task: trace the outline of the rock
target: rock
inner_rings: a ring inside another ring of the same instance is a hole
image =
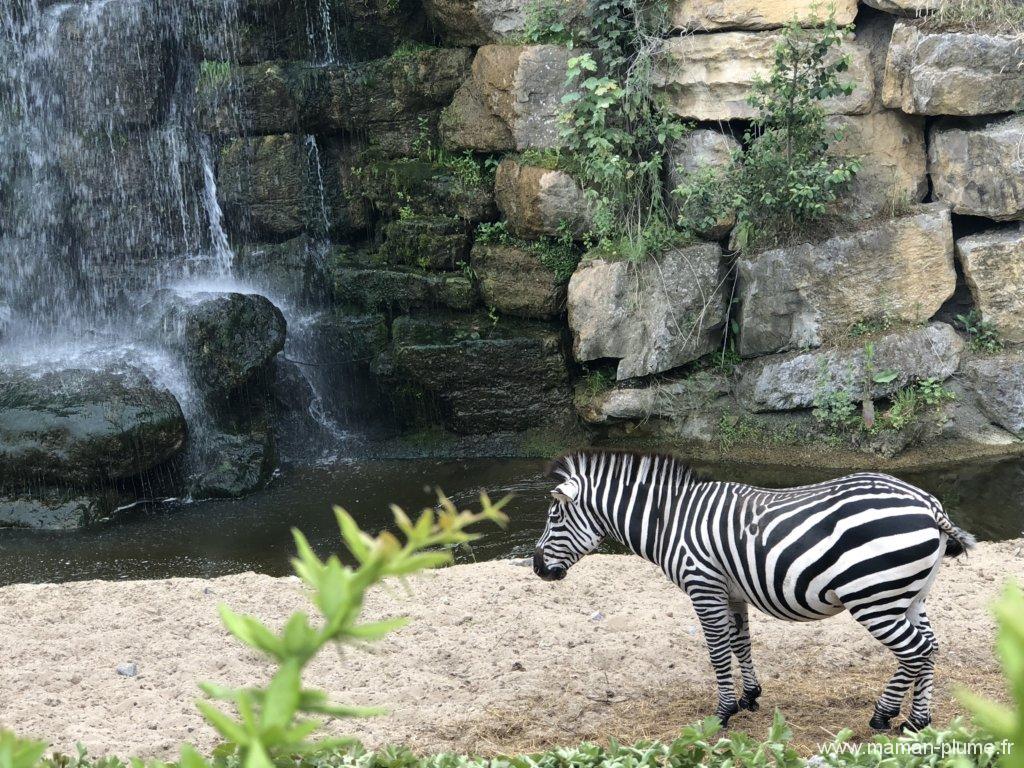
[[[561,428],[571,421],[571,406],[566,363],[561,350],[559,328],[542,323],[502,319],[496,324],[486,317],[449,317],[400,317],[393,322],[392,331],[395,363],[402,380],[420,385],[437,399],[445,426],[460,434],[478,434],[543,426]]]
[[[95,492],[83,493],[77,490],[65,490],[43,487],[35,487],[28,491],[11,495],[0,493],[0,528],[25,528],[43,530],[72,530],[109,519],[115,514],[120,506],[127,501],[115,490],[111,489]]]
[[[937,10],[942,5],[942,0],[864,0],[866,5],[891,14],[901,14],[911,16],[921,16]]]
[[[1019,110],[1024,102],[1024,48],[1019,35],[961,31],[932,32],[911,21],[900,21],[895,25],[887,58],[882,98],[884,105],[910,114],[967,116],[994,114]]]
[[[472,177],[457,173],[447,165],[416,159],[401,159],[376,163],[366,169],[366,179],[362,193],[382,213],[400,218],[409,214],[421,217],[454,217],[470,223],[493,219],[496,215],[493,192],[488,181],[482,174]]]
[[[702,408],[717,397],[729,394],[730,386],[725,376],[702,372],[681,380],[655,384],[644,387],[620,388],[610,389],[578,402],[577,410],[583,420],[596,425],[619,421],[642,421],[653,418],[674,418],[689,411]]]
[[[180,406],[171,393],[150,381],[144,374],[133,368],[94,370],[75,368],[40,371],[17,367],[0,368],[0,486],[7,488],[33,488],[47,483],[88,488],[138,476],[169,461],[180,453],[186,440],[186,425]],[[87,519],[96,515],[92,500],[71,499],[40,501],[58,519]]]
[[[442,140],[448,148],[484,151],[558,147],[561,143],[559,117],[563,108],[560,100],[569,90],[565,82],[568,60],[582,51],[556,45],[485,45],[478,49],[472,65],[472,74],[466,85],[470,90],[464,93],[461,88],[454,102],[443,113],[441,123]],[[509,132],[504,135],[486,115],[494,116]],[[497,147],[498,138],[508,143]]]
[[[271,432],[267,430],[256,429],[248,433],[234,434],[216,431],[206,436],[204,443],[196,453],[191,481],[191,495],[196,498],[238,498],[254,491],[263,486],[270,477],[276,466],[275,447]]]
[[[531,6],[530,0],[425,0],[424,5],[435,32],[439,33],[447,44],[479,46],[491,43],[512,41],[522,38],[527,28]],[[567,30],[580,25],[586,20],[586,3],[581,0],[567,0],[557,5],[560,22],[564,24]]]
[[[1024,435],[1024,357],[1017,353],[1006,353],[1000,355],[974,359],[965,364],[963,370],[968,385],[974,392],[982,409],[991,420],[1008,431],[1019,436]]]
[[[669,5],[668,20],[673,29],[688,31],[751,30],[764,30],[782,27],[795,19],[805,26],[817,26],[822,20],[822,10],[818,3],[801,0],[673,0]],[[851,24],[857,12],[857,0],[840,0],[832,9],[836,23],[841,26]]]
[[[862,343],[849,343],[826,349],[761,358],[744,365],[736,393],[748,408],[755,411],[777,411],[811,407],[819,390],[846,391],[855,402],[861,398],[867,385],[872,399],[886,397],[915,381],[931,378],[945,380],[958,369],[964,346],[963,340],[951,326],[943,323],[934,323],[924,327],[895,331]],[[879,382],[868,372],[866,347],[869,342],[874,347],[873,368],[874,374],[891,371],[897,374],[891,381]]]
[[[653,79],[655,90],[666,98],[668,108],[680,117],[704,121],[722,121],[753,118],[756,110],[746,101],[757,77],[767,78],[774,61],[774,49],[781,39],[779,32],[724,32],[704,35],[689,35],[667,39],[656,63]],[[861,114],[869,111],[874,100],[874,89],[868,51],[859,44],[847,42],[842,45],[840,53],[850,55],[850,67],[842,79],[854,85],[853,93],[824,101],[823,106],[830,114]]]
[[[1021,137],[1024,132],[1024,115],[1015,115],[977,127],[960,126],[949,121],[940,121],[930,128],[928,161],[934,197],[951,205],[954,213],[986,217],[998,220],[1024,219],[1024,158],[1021,154]]]
[[[222,149],[219,168],[218,196],[229,226],[234,231],[274,240],[296,236],[304,231],[322,236],[327,231],[345,233],[367,226],[366,214],[362,207],[352,202],[355,190],[345,144],[326,142],[321,145],[311,137],[286,134],[232,140]]]
[[[993,229],[959,239],[956,243],[956,250],[975,304],[983,319],[992,324],[1001,337],[1012,342],[1024,342],[1024,226],[1009,229]]]
[[[380,251],[389,264],[413,266],[431,270],[453,270],[461,263],[468,264],[471,236],[463,220],[446,216],[415,216],[390,222],[384,226],[384,241]]]
[[[702,244],[668,251],[656,257],[650,256],[640,264],[624,261],[607,261],[601,258],[585,258],[570,280],[568,292],[568,320],[574,336],[574,357],[582,362],[604,358],[619,358],[617,378],[621,380],[668,370],[693,360],[715,349],[720,334],[712,329],[725,319],[726,297],[721,248],[715,244]]]
[[[445,273],[429,273],[410,267],[383,267],[366,259],[364,254],[341,251],[331,258],[325,268],[328,282],[335,301],[342,305],[354,305],[370,311],[393,310],[407,311],[416,308],[434,308],[441,306],[462,310],[471,308],[479,302],[475,286],[461,274]]]
[[[504,158],[498,166],[495,182],[495,199],[499,210],[507,222],[509,230],[518,236],[529,239],[560,234],[564,229],[578,238],[591,228],[589,205],[581,188],[571,176],[563,171],[528,165],[513,158]]]
[[[233,393],[269,372],[270,363],[283,348],[286,334],[286,322],[280,310],[264,297],[254,294],[226,293],[199,293],[183,296],[166,291],[160,293],[145,311],[151,319],[151,332],[171,348],[180,352],[195,386],[212,402],[229,400]]]
[[[281,243],[242,245],[235,249],[235,275],[245,281],[269,290],[273,295],[295,303],[305,303],[322,296],[324,289],[320,265],[324,257],[323,246],[304,234]]]
[[[883,318],[914,323],[926,322],[955,291],[956,277],[953,260],[953,242],[949,210],[937,203],[919,207],[909,215],[867,226],[817,242],[779,248],[739,258],[738,263],[742,316],[739,344],[740,355],[748,357],[806,347],[816,347],[845,332],[857,321]]]
[[[863,166],[840,196],[839,205],[846,214],[856,218],[868,218],[902,208],[908,203],[917,203],[924,199],[928,192],[927,161],[923,118],[904,115],[896,111],[884,110],[862,115],[832,116],[829,124],[844,131],[844,139],[829,146],[829,154],[860,158]]]
[[[544,265],[535,251],[513,245],[496,245],[476,243],[472,251],[472,266],[478,280],[482,299],[486,305],[493,307],[501,313],[525,318],[544,319],[554,318],[561,313],[565,305],[565,283],[559,280],[553,269]]]
[[[138,669],[136,663],[125,663],[117,665],[116,671],[119,676],[128,677],[136,677],[138,673]]]
[[[673,190],[683,183],[689,175],[708,169],[718,172],[723,172],[731,165],[734,152],[740,148],[740,143],[731,136],[712,129],[697,128],[689,131],[671,147],[667,162],[668,190]],[[735,225],[736,217],[733,211],[719,219],[715,226],[697,233],[708,240],[721,240]],[[678,203],[673,199],[671,204],[678,216]]]

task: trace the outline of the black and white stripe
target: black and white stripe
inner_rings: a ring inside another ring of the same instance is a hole
[[[899,479],[880,473],[860,473],[813,485],[777,490],[700,479],[681,461],[671,456],[581,450],[554,461],[550,475],[558,481],[545,530],[535,549],[534,570],[547,581],[563,578],[567,569],[609,537],[656,564],[690,596],[701,624],[719,687],[717,714],[724,723],[741,708],[756,709],[761,690],[751,658],[747,605],[779,618],[794,621],[818,620],[846,610],[897,657],[898,668],[876,704],[871,726],[886,729],[913,685],[913,705],[905,726],[918,730],[930,722],[933,664],[937,643],[925,611],[925,600],[944,555],[958,555],[973,546],[974,538],[953,524],[934,497]],[[732,679],[732,655],[736,655],[742,675],[743,695],[736,700]]]

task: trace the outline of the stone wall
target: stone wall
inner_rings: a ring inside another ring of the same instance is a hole
[[[900,434],[856,438],[852,449],[894,455],[930,438],[981,449],[1008,450],[1019,436],[1024,383],[1012,375],[1023,363],[1014,346],[1024,338],[1024,207],[1024,84],[1024,40],[1014,35],[936,29],[895,2],[843,2],[835,9],[839,23],[854,23],[856,36],[844,44],[852,93],[825,105],[845,137],[831,152],[861,157],[863,167],[837,211],[841,223],[818,240],[740,257],[729,250],[730,219],[703,233],[708,242],[664,253],[640,265],[585,257],[570,279],[544,257],[555,237],[583,238],[591,217],[585,193],[571,176],[536,159],[560,144],[559,122],[569,47],[523,43],[528,0],[428,0],[405,13],[329,1],[336,27],[354,42],[325,64],[275,17],[258,13],[262,0],[247,0],[245,49],[231,57],[207,47],[195,107],[219,151],[218,190],[241,266],[253,280],[286,280],[297,300],[320,304],[333,316],[324,333],[366,323],[383,330],[368,338],[331,337],[329,346],[348,360],[346,374],[368,380],[369,413],[401,432],[438,424],[454,434],[492,434],[584,424],[592,436],[647,436],[665,444],[724,449],[736,442],[830,441],[809,415],[822,381],[885,409],[897,391],[924,379],[943,383],[959,397],[929,411],[923,425]],[[781,28],[789,19],[816,23],[810,0],[762,3],[674,0],[669,35],[656,58],[655,85],[673,112],[696,123],[665,168],[666,192],[682,170],[727,163],[752,112],[746,98],[754,81],[768,71]],[[988,358],[952,319],[970,308],[1004,340],[1002,355]],[[894,370],[894,386],[861,386],[883,365]],[[713,361],[731,343],[742,359],[729,371]],[[293,258],[311,241],[318,244],[317,258]],[[570,23],[583,24],[583,3]]]

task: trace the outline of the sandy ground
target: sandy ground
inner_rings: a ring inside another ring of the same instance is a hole
[[[710,712],[714,703],[713,677],[689,601],[654,567],[633,556],[590,556],[576,566],[563,583],[543,583],[521,564],[498,562],[458,566],[416,578],[414,599],[399,589],[375,593],[366,609],[371,616],[409,614],[413,623],[371,649],[327,654],[312,667],[309,681],[332,692],[338,701],[392,705],[392,714],[377,719],[334,723],[332,729],[361,737],[369,745],[404,742],[417,750],[519,751],[589,739],[663,737]],[[0,589],[0,726],[47,740],[63,751],[82,741],[92,753],[168,757],[184,739],[207,749],[215,740],[194,709],[197,679],[239,685],[266,677],[267,663],[238,646],[217,623],[216,608],[219,601],[277,623],[305,602],[298,581],[248,573],[212,580],[183,579],[141,582],[86,582],[61,585],[17,585]],[[754,655],[764,690],[761,712],[738,714],[731,725],[762,734],[776,705],[787,715],[804,750],[848,725],[864,736],[871,706],[894,666],[886,651],[845,615],[810,624],[790,624],[753,614]],[[929,613],[942,645],[937,671],[936,720],[943,723],[962,711],[952,694],[958,684],[1002,697],[1002,684],[992,650],[994,627],[986,608],[1009,576],[1024,581],[1024,541],[982,545],[968,560],[947,561],[929,600]],[[136,663],[137,677],[119,676],[118,664]]]

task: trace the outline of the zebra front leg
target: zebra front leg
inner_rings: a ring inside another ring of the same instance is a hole
[[[721,720],[723,727],[727,725],[730,718],[739,711],[732,679],[732,620],[726,598],[719,599],[702,595],[694,598],[694,606],[702,628],[711,663],[716,675],[718,694],[718,703],[715,715]]]
[[[748,606],[744,601],[729,601],[729,610],[732,622],[731,645],[740,667],[743,684],[743,693],[738,703],[739,708],[755,712],[759,707],[757,700],[762,692],[753,666],[751,650],[751,642],[749,629]]]

